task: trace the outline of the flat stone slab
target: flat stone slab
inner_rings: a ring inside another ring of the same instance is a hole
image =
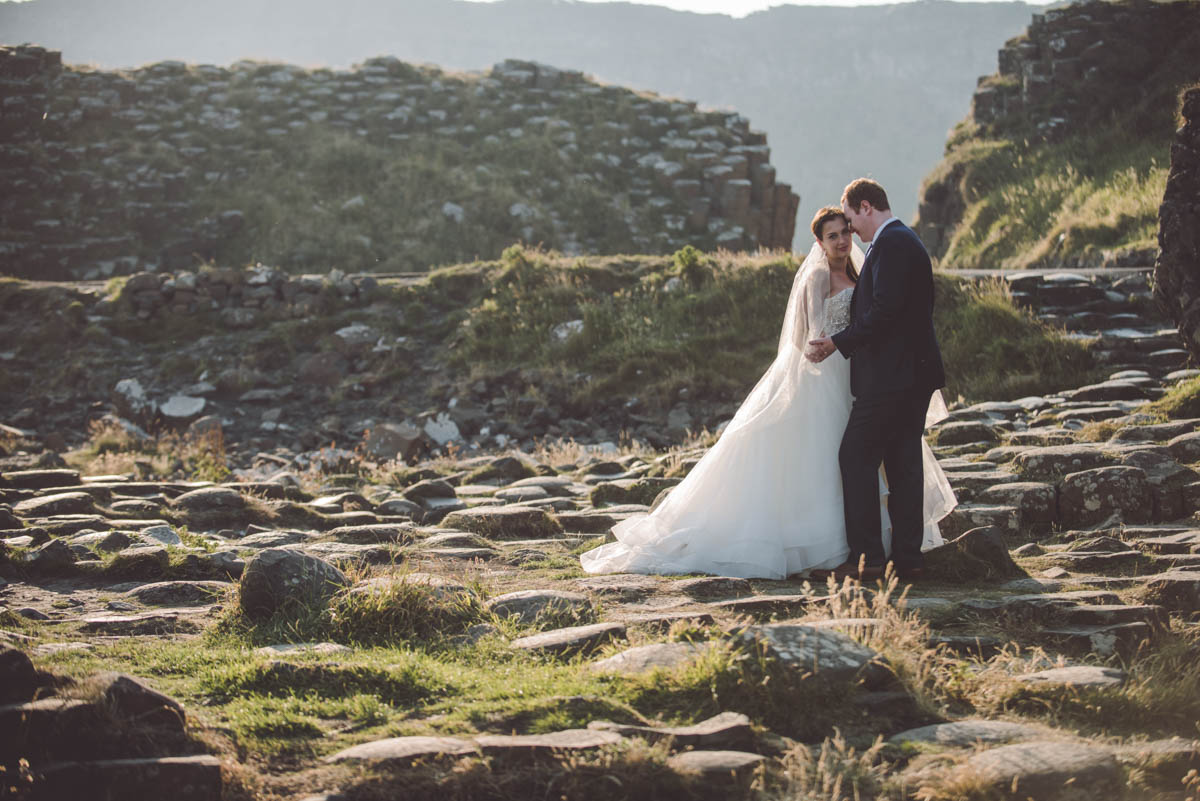
[[[103,797],[131,799],[170,798],[176,801],[218,801],[222,795],[222,764],[218,757],[210,755],[66,762],[39,767],[38,796],[46,798],[96,798],[98,789],[103,788]]]
[[[514,640],[509,644],[513,649],[552,654],[566,654],[590,649],[618,637],[624,636],[626,631],[625,625],[618,623],[599,623],[590,625],[570,627],[548,631]]]
[[[167,581],[146,584],[126,592],[126,597],[147,605],[175,605],[206,604],[211,603],[234,586],[231,582],[209,581]]]
[[[80,474],[77,470],[65,469],[40,469],[6,472],[1,475],[11,488],[34,490],[61,487],[76,486],[81,484]]]
[[[423,555],[439,558],[471,561],[475,560],[484,561],[490,561],[500,556],[500,551],[490,548],[449,548],[422,548],[419,552]]]
[[[875,650],[859,643],[841,632],[804,624],[777,623],[747,627],[740,635],[744,641],[763,648],[766,655],[802,673],[811,673],[837,681],[849,681],[874,662],[878,663],[882,658]]]
[[[171,503],[176,507],[190,511],[233,510],[239,510],[244,508],[246,504],[245,498],[238,491],[225,487],[206,487],[185,493],[175,498]]]
[[[592,603],[585,594],[554,590],[523,590],[497,596],[489,600],[486,605],[488,610],[501,617],[516,616],[521,623],[531,623],[544,614],[582,613],[591,613]]]
[[[1120,767],[1111,750],[1107,748],[1057,741],[1039,741],[1003,746],[978,753],[968,759],[964,768],[982,778],[998,790],[1023,798],[1057,798],[1067,788],[1076,793],[1093,793],[1083,797],[1102,798],[1102,791],[1109,788],[1115,790],[1121,778]]]
[[[1186,531],[1159,537],[1148,537],[1136,540],[1130,544],[1142,550],[1158,554],[1191,554],[1200,553],[1200,532],[1194,531]]]
[[[639,613],[623,617],[623,621],[629,626],[655,629],[662,631],[668,631],[672,625],[682,621],[698,626],[710,626],[716,621],[712,614],[702,612],[684,612]]]
[[[14,505],[13,510],[19,516],[28,518],[33,517],[81,514],[86,515],[95,511],[95,500],[91,495],[85,492],[66,492],[20,501]]]
[[[281,644],[266,646],[255,649],[256,654],[270,657],[303,654],[311,654],[330,655],[350,652],[352,649],[344,645],[330,642],[322,642],[318,643],[305,643]]]
[[[337,527],[325,533],[324,537],[333,541],[352,544],[397,544],[406,545],[414,541],[416,537],[416,530],[412,526],[391,524],[368,524]]]
[[[614,745],[622,741],[622,737],[615,733],[585,729],[572,729],[547,734],[525,735],[481,735],[475,738],[474,742],[485,754],[494,756],[545,754],[561,751],[580,751],[597,749],[605,746]]]
[[[751,770],[767,758],[761,755],[747,752],[722,750],[697,750],[677,754],[669,758],[668,765],[677,772],[686,773],[697,773],[715,778],[725,778],[742,774]]]
[[[1200,571],[1186,570],[1174,570],[1149,578],[1141,595],[1147,602],[1160,605],[1170,610],[1180,612],[1189,612],[1200,611]]]
[[[310,535],[296,531],[281,531],[260,532],[246,536],[236,541],[236,548],[251,548],[264,549],[277,548],[306,543],[311,540]]]
[[[709,602],[708,605],[712,610],[734,614],[764,615],[777,614],[787,615],[800,613],[814,601],[813,597],[806,595],[756,595],[753,596],[722,601]]]
[[[192,632],[198,630],[198,624],[175,612],[160,612],[135,615],[118,615],[96,616],[83,619],[80,629],[83,633],[117,635],[152,635],[185,632]]]
[[[673,642],[669,643],[657,643],[635,647],[594,663],[590,667],[592,671],[631,674],[642,673],[657,669],[670,670],[689,662],[708,649],[706,645],[684,642]]]
[[[1032,683],[1061,684],[1074,687],[1101,688],[1121,686],[1127,680],[1127,675],[1124,671],[1113,668],[1080,665],[1049,669],[1016,677],[1020,681]]]
[[[604,596],[613,596],[624,599],[636,600],[656,592],[664,585],[660,578],[653,576],[629,574],[612,574],[614,575],[595,576],[577,580],[574,585],[582,590]]]
[[[478,748],[473,741],[449,737],[407,736],[391,738],[365,743],[345,749],[325,758],[326,762],[334,763],[339,762],[405,763],[422,758],[444,756],[459,756],[476,753]]]
[[[981,720],[967,720],[954,722],[930,725],[901,732],[888,739],[891,743],[923,743],[951,747],[964,747],[979,743],[1006,743],[1014,740],[1029,739],[1041,735],[1041,730],[1027,725],[1003,721]]]
[[[673,581],[667,586],[673,591],[680,592],[694,598],[716,598],[734,596],[746,596],[754,594],[750,582],[743,578],[725,577],[700,577]]]
[[[451,512],[441,521],[444,527],[471,532],[490,539],[524,539],[556,536],[562,534],[562,526],[544,510],[527,506],[513,505],[509,506],[479,507]]]
[[[620,517],[607,513],[611,510],[606,510],[605,513],[585,512],[558,512],[554,517],[565,531],[592,534],[601,534],[610,530],[618,521]]]
[[[729,748],[736,749],[753,747],[754,737],[750,719],[742,713],[724,712],[695,725],[676,727],[657,727],[620,724],[608,721],[592,721],[588,726],[589,730],[613,732],[624,737],[638,736],[653,741],[672,737],[674,748]]]

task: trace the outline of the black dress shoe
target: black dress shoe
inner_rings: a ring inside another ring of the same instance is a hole
[[[848,561],[826,572],[824,577],[832,576],[836,580],[841,580],[848,577],[860,581],[874,580],[882,577],[884,573],[884,568],[880,566],[860,566],[858,562],[852,562]]]

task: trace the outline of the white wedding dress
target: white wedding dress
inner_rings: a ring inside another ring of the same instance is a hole
[[[780,579],[814,569],[836,567],[848,558],[838,451],[851,408],[849,362],[839,352],[816,364],[802,355],[808,341],[841,330],[848,324],[851,288],[830,296],[829,266],[819,245],[815,245],[794,279],[776,359],[743,403],[714,446],[650,514],[630,517],[613,528],[616,540],[581,555],[582,568],[589,573],[696,574]],[[957,505],[951,487],[928,446],[924,444],[924,551],[943,542],[936,524]],[[890,553],[890,524],[886,512],[886,484],[881,470],[884,548]],[[948,414],[940,393],[934,393],[927,425]],[[851,257],[860,268],[863,254],[856,246]]]

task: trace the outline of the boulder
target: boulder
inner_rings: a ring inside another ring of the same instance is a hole
[[[182,705],[168,696],[149,687],[140,679],[117,673],[104,673],[92,679],[91,683],[98,696],[104,699],[109,708],[138,725],[166,728],[181,732],[185,729],[186,714]]]
[[[1066,475],[1059,486],[1059,519],[1065,527],[1084,527],[1106,521],[1115,514],[1124,522],[1149,522],[1153,517],[1153,506],[1145,473],[1138,468],[1113,466],[1086,470]]]
[[[247,561],[240,582],[240,606],[244,614],[253,619],[264,619],[292,607],[327,602],[335,593],[348,585],[349,581],[342,571],[321,559],[291,549],[273,548],[259,552]]]
[[[370,429],[366,437],[365,450],[373,458],[379,460],[396,460],[408,462],[416,459],[432,442],[421,429],[409,423],[381,423]]]
[[[69,570],[73,567],[76,561],[76,557],[70,546],[63,539],[54,539],[26,553],[24,561],[29,568],[40,573],[58,573]]]
[[[957,538],[924,554],[926,574],[931,578],[954,581],[993,580],[1025,576],[1024,572],[1012,559],[1001,531],[994,527],[981,527],[967,531]]]
[[[172,501],[172,506],[191,512],[209,512],[223,510],[240,510],[246,507],[246,499],[238,491],[224,487],[206,487],[182,494]]]
[[[28,655],[23,651],[4,645],[0,645],[0,705],[10,704],[28,701],[32,699],[40,684],[38,674]]]
[[[157,578],[165,574],[169,566],[169,555],[165,547],[153,546],[142,546],[130,548],[117,552],[109,563],[106,572],[111,575],[125,578],[150,579]]]
[[[138,379],[123,379],[115,385],[112,394],[112,401],[119,414],[123,417],[142,422],[152,420],[157,410],[156,404],[150,399]]]

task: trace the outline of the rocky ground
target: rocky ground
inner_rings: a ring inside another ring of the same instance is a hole
[[[1171,400],[1193,375],[1173,333],[1144,314],[1145,276],[1133,274],[1019,278],[1013,290],[1083,337],[1112,369],[1109,380],[1049,396],[960,407],[929,436],[962,504],[943,524],[950,543],[929,557],[931,576],[910,588],[703,577],[585,576],[576,560],[619,520],[647,509],[694,465],[704,448],[601,452],[574,445],[456,458],[453,454],[412,466],[363,460],[329,469],[284,458],[257,479],[215,484],[57,467],[50,436],[6,425],[0,477],[0,638],[3,790],[35,798],[80,797],[103,786],[108,797],[259,798],[716,798],[1189,798],[1198,790],[1200,554],[1200,420],[1171,416]]]

